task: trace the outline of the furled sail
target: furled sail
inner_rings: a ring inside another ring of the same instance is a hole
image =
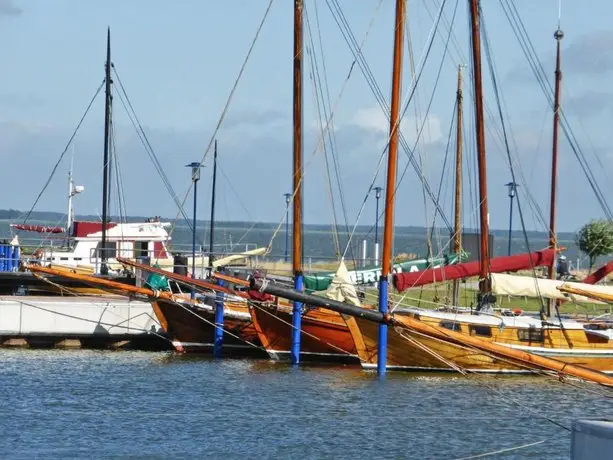
[[[413,273],[396,273],[393,277],[393,283],[396,289],[401,292],[409,288],[433,283],[443,281],[465,278],[479,275],[480,271],[480,260],[471,262],[431,269]],[[514,271],[540,266],[549,266],[553,264],[556,252],[556,249],[546,249],[532,253],[527,253],[509,256],[498,257],[490,259],[489,264],[489,273],[496,273]]]
[[[65,233],[65,227],[49,226],[37,225],[17,224],[11,224],[10,227],[19,230],[35,232],[42,233]]]
[[[537,278],[499,273],[491,273],[492,292],[499,295],[523,296],[532,297],[540,297],[552,299],[567,300],[578,302],[585,302],[596,303],[597,301],[583,296],[562,292],[557,288],[562,285],[578,289],[589,290],[595,292],[613,295],[613,287],[609,286],[590,285],[583,283]]]
[[[354,285],[350,277],[349,272],[344,261],[342,259],[332,281],[325,293],[325,296],[333,300],[352,304],[357,306],[361,306],[361,303],[359,299]]]

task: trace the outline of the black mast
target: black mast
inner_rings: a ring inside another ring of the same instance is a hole
[[[217,158],[217,140],[215,140],[214,147],[214,153],[213,170],[211,204],[210,224],[209,247],[209,267],[212,273],[214,254],[214,227],[215,205],[216,180]]]
[[[110,27],[107,30],[107,53],[105,67],[105,115],[104,138],[103,182],[102,207],[102,234],[100,246],[100,251],[101,263],[100,272],[103,276],[108,274],[107,259],[108,261],[106,236],[107,224],[108,185],[109,173],[108,169],[109,163],[109,144],[110,130],[111,108],[112,99],[111,90],[111,56],[110,33]]]

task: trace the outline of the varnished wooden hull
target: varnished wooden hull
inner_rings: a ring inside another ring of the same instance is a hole
[[[387,369],[414,370],[454,371],[459,368],[475,372],[509,373],[530,372],[525,363],[506,358],[497,357],[453,341],[442,340],[415,332],[409,327],[403,327],[403,314],[395,314],[397,325],[388,327]],[[613,344],[602,342],[590,342],[583,330],[566,330],[567,339],[559,336],[565,333],[558,329],[545,329],[542,342],[530,342],[514,340],[518,333],[517,329],[507,327],[500,330],[493,329],[492,337],[479,337],[501,345],[556,359],[565,363],[577,365],[608,373],[613,373]],[[376,368],[377,361],[378,324],[361,319],[347,317],[346,322],[355,342],[362,366],[366,368]],[[463,326],[469,324],[458,321]],[[569,342],[574,346],[568,347]],[[428,324],[428,319],[423,322]],[[411,314],[410,318],[415,319]]]
[[[178,305],[163,299],[153,302],[153,309],[177,351],[184,353],[191,353],[208,354],[213,350],[215,328],[214,311],[186,304]],[[266,354],[262,348],[258,336],[248,315],[247,306],[228,305],[224,317],[223,357],[266,357]],[[243,313],[243,317],[238,317],[231,312]]]
[[[312,309],[302,315],[301,330],[300,357],[301,361],[315,362],[359,363],[353,339],[341,315],[337,313],[320,309]],[[281,307],[251,306],[250,310],[254,326],[262,344],[271,358],[275,360],[289,360],[290,356],[292,324],[292,316],[291,307]]]

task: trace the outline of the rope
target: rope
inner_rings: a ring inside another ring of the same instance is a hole
[[[105,82],[103,81],[98,88],[89,103],[86,109],[69,139],[66,145],[59,158],[55,164],[47,180],[38,195],[30,209],[27,213],[24,219],[23,224],[27,224],[26,223],[38,202],[50,183],[65,154],[72,143],[76,135],[95,100],[103,86]]]
[[[356,50],[357,46],[357,42],[346,19],[343,14],[337,0],[326,0],[327,4],[345,39],[355,59],[354,63],[357,62],[381,109],[388,119],[390,118],[390,108],[377,83],[371,70],[362,53],[360,48]],[[406,139],[400,130],[399,135],[399,142],[409,160],[419,177],[424,175],[415,159],[414,154],[409,147]],[[435,206],[440,208],[440,206],[436,201],[433,193],[427,181],[424,185],[429,196]],[[452,229],[451,225],[445,216],[444,212],[440,209],[441,215],[450,232]]]
[[[235,80],[225,105],[220,116],[199,164],[203,164],[207,156],[211,149],[218,132],[224,120],[234,96],[236,90],[250,58],[253,50],[271,9],[274,0],[269,0],[268,4],[245,57],[242,64],[236,79]],[[183,208],[188,198],[193,186],[193,180],[189,186],[182,201],[179,206],[179,211],[175,218],[171,229],[170,234],[173,232],[180,214],[184,214]]]
[[[347,75],[341,86],[339,93],[331,110],[325,126],[325,131],[328,131],[331,127],[333,118],[349,81],[353,73],[353,69],[358,59],[354,52],[354,61],[350,64]],[[374,23],[374,20],[381,4],[382,0],[380,1],[368,25],[362,41],[359,45],[358,49],[360,53],[362,48],[365,44]],[[285,221],[285,209],[282,216],[282,217],[270,240],[268,247],[267,252],[271,251],[273,242],[278,234],[280,232]],[[320,135],[316,144],[316,146],[310,158],[319,150],[321,142],[325,139]],[[304,179],[304,173],[297,187],[292,193],[290,204],[293,200]],[[305,168],[306,169],[310,163],[310,159]]]
[[[72,319],[74,319],[98,325],[106,326],[112,328],[130,329],[149,334],[155,335],[169,342],[171,341],[162,335],[152,331],[131,326],[122,326],[121,323],[116,324],[103,322],[98,320],[92,320],[51,310],[22,300],[18,300],[19,303],[27,306],[60,316]],[[147,313],[142,313],[134,317],[127,319],[123,319],[123,322],[130,321],[144,315],[148,317],[157,324],[159,324],[156,320]]]
[[[542,440],[509,448],[499,449],[501,450],[492,451],[481,454],[465,457],[458,458],[457,460],[464,460],[480,458],[499,454],[518,450],[526,448],[535,446],[546,442],[548,440]]]
[[[436,30],[439,25],[437,20],[430,31],[429,40],[423,53],[418,66],[419,70],[417,75],[411,83],[411,88],[407,97],[404,107],[396,124],[391,130],[382,154],[380,158],[372,181],[358,213],[355,224],[349,237],[343,257],[345,255],[357,228],[359,221],[364,210],[366,202],[372,190],[378,174],[385,153],[389,146],[391,135],[394,131],[399,130],[399,124],[405,115],[410,103],[415,95],[416,89],[424,68],[431,49]],[[427,121],[427,115],[433,99],[432,97],[425,117],[415,142],[413,152],[419,140],[424,127]],[[408,168],[408,163],[402,174],[396,182],[393,194],[395,196],[399,186]],[[427,183],[421,172],[420,175],[424,189]],[[446,0],[444,0],[441,6],[438,17],[440,20],[440,12],[444,6]],[[439,77],[442,67],[442,63],[439,69]],[[456,9],[458,3],[456,0]],[[382,214],[386,211],[383,209]],[[443,214],[441,208],[441,216]]]

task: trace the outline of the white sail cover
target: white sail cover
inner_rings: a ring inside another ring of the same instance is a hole
[[[582,283],[537,278],[499,273],[491,273],[492,292],[498,295],[522,296],[533,297],[540,297],[553,299],[568,300],[576,302],[603,303],[596,300],[583,296],[567,293],[563,293],[556,288],[563,285],[579,289],[608,294],[613,295],[613,286],[594,285]]]
[[[361,306],[361,304],[356,291],[355,286],[352,281],[348,270],[343,260],[341,260],[339,266],[331,283],[327,290],[325,292],[325,296],[330,299],[355,305],[356,306]]]

